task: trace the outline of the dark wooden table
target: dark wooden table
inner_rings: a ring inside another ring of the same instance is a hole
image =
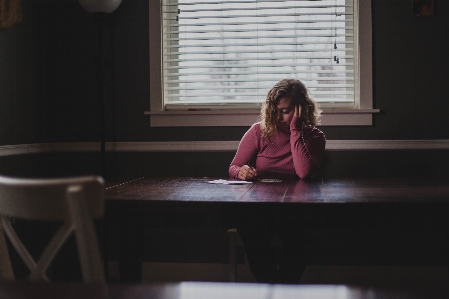
[[[45,283],[41,282],[19,283],[13,283],[1,282],[0,287],[0,298],[17,299],[62,299],[80,299],[141,299],[145,298],[160,299],[207,299],[211,298],[236,299],[289,299],[293,298],[324,299],[389,299],[393,298],[410,299],[431,299],[449,298],[449,288],[405,289],[364,288],[340,285],[328,285],[324,286],[312,285],[291,286],[282,285],[223,283],[201,283],[187,282],[167,284],[118,285],[63,283]]]
[[[331,179],[285,180],[278,182],[267,182],[255,181],[251,184],[238,185],[210,184],[215,178],[182,177],[164,178],[143,178],[107,183],[105,190],[106,199],[112,201],[148,202],[153,201],[210,202],[225,202],[229,203],[248,202],[293,203],[389,203],[396,202],[408,203],[449,202],[449,178],[349,178]]]
[[[257,182],[245,185],[208,184],[213,178],[187,178],[141,178],[108,184],[105,190],[108,237],[108,259],[119,259],[121,263],[121,274],[127,281],[138,281],[140,277],[138,266],[142,260],[150,261],[203,262],[213,261],[225,263],[229,262],[229,246],[226,232],[228,228],[252,226],[260,224],[282,230],[305,233],[309,236],[306,244],[310,253],[307,258],[309,264],[340,265],[448,265],[449,233],[449,178],[366,178],[320,179],[274,182]],[[171,231],[174,239],[166,239]]]

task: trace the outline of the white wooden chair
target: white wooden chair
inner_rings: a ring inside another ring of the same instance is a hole
[[[45,273],[57,253],[73,231],[75,235],[81,269],[84,282],[104,282],[104,270],[95,233],[93,220],[102,217],[104,210],[103,187],[103,178],[96,176],[90,176],[54,179],[34,179],[12,178],[0,176],[0,278],[15,280],[8,251],[5,236],[6,235],[15,249],[30,271],[29,280],[48,279]],[[10,222],[10,218],[40,221],[61,221],[62,225],[50,241],[37,262],[32,257],[19,238]]]

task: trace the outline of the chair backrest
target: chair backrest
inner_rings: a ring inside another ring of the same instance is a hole
[[[104,210],[103,187],[104,183],[102,178],[97,176],[88,176],[69,178],[43,179],[12,178],[0,176],[0,277],[4,279],[14,279],[13,273],[5,238],[5,234],[30,271],[30,279],[48,279],[45,274],[46,270],[61,247],[73,231],[75,235],[82,274],[84,282],[99,281],[104,282],[104,273],[95,232],[93,220],[103,216]],[[61,221],[62,225],[50,241],[37,262],[31,256],[14,230],[9,220],[11,218],[42,221]]]

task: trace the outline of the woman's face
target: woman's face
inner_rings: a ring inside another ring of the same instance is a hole
[[[276,106],[276,123],[279,128],[284,129],[288,129],[290,128],[290,124],[293,117],[294,116],[295,108],[290,97],[282,97],[277,101]]]

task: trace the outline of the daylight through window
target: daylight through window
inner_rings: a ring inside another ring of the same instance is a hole
[[[313,98],[323,106],[342,107],[352,107],[356,106],[357,64],[357,41],[354,32],[354,0],[301,1],[265,0],[207,0],[203,1],[175,0],[163,0],[162,14],[163,20],[163,83],[164,103],[166,110],[185,109],[186,106],[205,105],[209,107],[240,107],[244,105],[255,107],[263,102],[269,89],[279,80],[285,78],[296,78],[304,82],[309,89]]]

